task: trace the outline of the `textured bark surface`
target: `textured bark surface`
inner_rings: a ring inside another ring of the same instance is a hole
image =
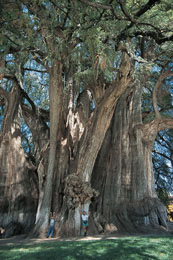
[[[60,140],[60,132],[62,117],[61,119],[63,98],[62,93],[63,89],[62,80],[62,64],[55,59],[50,70],[50,85],[49,89],[50,105],[50,145],[48,157],[48,163],[46,169],[46,177],[44,190],[43,195],[41,199],[40,206],[37,210],[37,220],[36,224],[34,228],[33,234],[36,235],[44,233],[48,225],[49,218],[51,209],[52,199],[53,184],[54,170],[56,158],[57,146]]]
[[[45,188],[45,184],[47,171],[48,159],[49,147],[50,149],[49,140],[49,129],[47,125],[46,126],[46,121],[49,121],[49,115],[43,111],[40,110],[35,108],[33,109],[26,105],[23,105],[22,107],[24,119],[26,124],[27,124],[31,131],[34,144],[34,159],[37,171],[37,178],[38,176],[37,186],[39,193],[37,211],[35,223],[37,223],[39,217],[41,205],[42,205],[43,196]]]
[[[61,186],[57,187],[56,190],[62,190],[63,198],[61,202],[62,206],[59,213],[57,211],[57,232],[64,235],[79,235],[81,230],[81,220],[79,210],[80,205],[82,205],[82,209],[88,210],[92,200],[98,197],[99,191],[93,189],[90,182],[93,169],[98,153],[113,115],[114,109],[118,100],[122,94],[127,88],[131,88],[131,82],[134,80],[130,77],[132,68],[127,53],[123,51],[122,57],[122,61],[118,75],[114,83],[105,91],[97,92],[97,88],[101,89],[104,88],[101,84],[90,90],[94,91],[96,88],[97,96],[95,111],[94,109],[93,114],[89,113],[87,103],[89,103],[89,94],[87,100],[87,94],[83,93],[74,115],[70,114],[71,123],[70,128],[72,142],[75,146],[71,151],[73,150],[73,156],[70,160],[70,166],[68,170],[68,176],[63,179],[59,179],[60,175],[57,175],[56,180],[61,182]],[[61,142],[61,152],[65,149],[65,144],[71,140],[69,138],[65,141]],[[78,128],[75,128],[73,117],[75,117],[78,122]],[[77,147],[77,152],[73,149]],[[65,171],[62,176],[66,176]],[[62,148],[63,144],[64,148]],[[62,189],[63,184],[63,191]]]
[[[7,209],[9,218],[16,220],[13,216],[15,211],[15,202],[19,195],[19,205],[26,201],[25,206],[17,206],[24,212],[28,212],[31,206],[33,211],[32,216],[24,215],[29,227],[33,224],[32,235],[39,236],[45,236],[47,229],[50,211],[56,213],[56,220],[55,224],[56,234],[65,236],[80,235],[81,229],[80,204],[86,211],[91,210],[90,226],[89,233],[95,233],[107,231],[149,232],[152,228],[166,227],[166,220],[165,209],[157,198],[154,187],[151,152],[157,131],[163,127],[165,123],[160,117],[147,124],[142,124],[141,113],[141,88],[139,83],[132,78],[132,68],[128,54],[123,52],[121,65],[115,81],[106,89],[104,84],[98,81],[80,94],[75,104],[73,97],[73,83],[71,78],[66,90],[69,95],[65,96],[62,83],[62,64],[57,61],[50,70],[50,133],[45,121],[49,121],[48,115],[43,115],[41,110],[26,105],[22,105],[24,120],[31,130],[33,136],[35,161],[37,172],[37,178],[33,173],[35,169],[27,159],[21,146],[20,128],[21,110],[19,93],[15,87],[10,100],[3,94],[8,103],[2,129],[0,157],[2,168],[1,172],[3,186],[8,190],[4,197],[11,198],[12,204],[4,204],[3,213]],[[95,107],[94,111],[89,110],[92,95],[95,99]],[[15,228],[20,231],[22,222],[18,220]],[[20,184],[16,189],[11,188],[18,180]],[[9,230],[14,226],[9,220]],[[19,220],[19,209],[17,217]],[[14,230],[10,232],[15,234]]]
[[[21,145],[20,124],[21,120],[20,92],[16,84],[12,89],[8,96],[7,94],[8,99],[6,103],[6,112],[4,116],[3,124],[1,133],[0,148],[0,221],[1,225],[6,229],[5,236],[8,237],[12,235],[23,233],[29,231],[33,225],[35,221],[35,214],[37,206],[38,195],[37,182],[37,178],[35,172],[35,168],[26,156]]]
[[[108,131],[94,168],[92,176],[92,186],[101,193],[97,201],[93,206],[93,215],[95,215],[95,220],[96,226],[99,226],[99,231],[105,231],[107,224],[109,227],[112,223],[119,231],[135,232],[148,231],[153,228],[167,227],[166,220],[167,217],[166,210],[162,204],[157,198],[154,187],[154,180],[152,166],[152,148],[156,133],[152,128],[148,129],[147,138],[146,137],[146,132],[143,132],[141,116],[141,90],[140,85],[136,83],[133,90],[127,90],[125,94],[121,97],[116,108],[111,125]]]

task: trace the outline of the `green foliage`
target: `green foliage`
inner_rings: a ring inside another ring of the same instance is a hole
[[[18,260],[34,260],[38,259],[40,260],[45,259],[50,260],[48,259],[55,260],[59,259],[68,260],[80,260],[78,259],[87,260],[93,259],[108,260],[140,260],[152,259],[163,260],[171,260],[173,256],[173,239],[170,237],[150,237],[135,237],[117,238],[114,240],[86,241],[82,241],[50,242],[31,245],[21,245],[5,246],[1,247],[0,255],[1,259],[6,260],[8,259],[13,260],[17,259]]]
[[[39,67],[37,66],[34,70],[34,66],[32,64],[31,69],[33,66],[33,69],[26,71],[25,74],[23,83],[25,91],[27,92],[29,96],[35,103],[38,107],[45,109],[49,109],[49,93],[48,95],[49,87],[49,78],[48,73],[44,72],[40,72],[43,71],[45,70],[41,67],[39,72],[38,72]]]
[[[164,188],[160,188],[156,189],[157,194],[159,198],[166,207],[168,206],[169,202],[169,195],[168,191]]]

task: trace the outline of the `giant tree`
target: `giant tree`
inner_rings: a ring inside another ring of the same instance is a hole
[[[171,3],[152,1],[109,1],[106,5],[103,1],[97,2],[81,0],[77,1],[29,1],[22,0],[3,4],[1,23],[3,27],[2,33],[3,43],[2,61],[4,70],[0,78],[8,78],[7,66],[12,65],[7,62],[7,54],[20,57],[14,79],[22,90],[21,106],[26,124],[31,128],[35,150],[36,165],[39,178],[39,198],[36,222],[34,233],[39,234],[46,229],[50,209],[55,211],[57,216],[57,232],[62,233],[80,234],[80,225],[79,206],[86,208],[91,207],[94,216],[93,222],[99,230],[104,230],[107,224],[113,223],[121,230],[137,230],[139,225],[148,215],[152,224],[158,224],[158,218],[162,225],[166,225],[162,206],[157,199],[154,189],[151,155],[152,147],[157,131],[172,127],[171,119],[162,115],[158,103],[157,93],[162,86],[162,82],[172,74],[170,67],[170,58],[167,54],[171,46],[172,35],[169,20],[172,13],[166,12]],[[38,81],[40,81],[39,71],[41,66],[41,72],[49,75],[49,118],[46,111],[38,109],[26,93],[26,70],[33,70],[28,65],[31,59],[37,63]],[[153,92],[152,98],[151,113],[149,117],[142,121],[142,112],[141,101],[145,94]],[[157,24],[161,14],[164,18],[159,28]],[[150,87],[141,83],[144,80],[152,83]],[[156,67],[158,74],[153,79],[153,74]],[[45,153],[50,153],[48,158]],[[118,207],[123,203],[123,208]]]

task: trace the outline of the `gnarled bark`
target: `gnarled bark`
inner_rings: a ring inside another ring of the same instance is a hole
[[[93,206],[93,212],[97,218],[95,219],[96,225],[100,227],[100,231],[104,231],[106,229],[106,225],[112,224],[117,227],[119,231],[137,232],[142,231],[148,231],[155,227],[159,228],[161,226],[166,228],[166,211],[164,207],[157,197],[154,187],[154,179],[152,167],[152,151],[153,145],[157,131],[150,126],[146,135],[145,125],[142,127],[141,110],[141,87],[137,82],[132,90],[127,89],[126,93],[120,98],[116,107],[111,126],[108,131],[101,150],[97,159],[92,175],[92,184],[95,189],[100,191],[100,195],[97,202]]]
[[[48,224],[51,208],[52,198],[54,169],[55,165],[57,145],[60,139],[60,128],[62,117],[61,119],[62,111],[63,97],[62,93],[63,89],[62,80],[62,64],[54,58],[52,66],[50,70],[50,86],[49,90],[50,102],[50,145],[48,161],[46,177],[44,191],[43,196],[40,207],[36,210],[40,210],[37,215],[37,221],[34,229],[32,233],[36,235],[44,233],[44,234]]]
[[[84,209],[88,209],[92,199],[97,197],[98,192],[93,189],[90,184],[91,176],[95,162],[95,161],[109,125],[117,102],[121,95],[125,92],[128,87],[131,88],[131,82],[133,81],[131,77],[131,73],[132,67],[130,63],[128,54],[123,50],[121,67],[116,80],[105,93],[101,98],[99,96],[99,101],[92,116],[89,117],[87,121],[85,120],[86,124],[84,125],[85,129],[81,137],[76,155],[78,155],[73,159],[75,162],[75,167],[73,167],[74,172],[71,172],[71,168],[69,168],[69,178],[76,179],[78,180],[75,185],[75,187],[71,186],[71,193],[68,188],[68,177],[65,181],[63,202],[61,212],[58,217],[58,221],[60,226],[58,229],[60,233],[68,234],[80,234],[81,223],[79,211],[79,206],[82,205]],[[77,189],[78,185],[83,189]],[[70,200],[69,198],[70,193]]]
[[[10,93],[6,93],[6,113],[5,113],[2,127],[0,145],[0,215],[0,221],[2,226],[6,229],[5,236],[7,237],[11,235],[17,234],[29,231],[35,221],[35,216],[37,205],[38,194],[37,185],[37,178],[35,174],[35,168],[26,156],[22,147],[21,142],[21,135],[20,130],[21,118],[22,112],[20,102],[21,101],[20,94],[21,93],[16,83],[15,83]]]

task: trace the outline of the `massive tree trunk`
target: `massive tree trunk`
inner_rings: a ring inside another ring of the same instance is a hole
[[[152,122],[147,128],[142,124],[141,109],[141,95],[142,89],[140,85],[136,84],[133,90],[127,89],[126,93],[119,99],[110,127],[108,131],[95,165],[92,175],[92,186],[101,193],[98,199],[93,205],[92,210],[95,223],[99,231],[111,230],[115,230],[131,232],[146,231],[154,227],[167,227],[166,220],[166,210],[162,204],[158,199],[154,187],[154,178],[152,166],[152,151],[153,145],[158,128],[152,126]]]
[[[79,212],[80,205],[87,210],[91,207],[96,227],[99,231],[115,226],[120,230],[127,230],[134,231],[142,229],[144,223],[148,223],[153,226],[159,224],[166,227],[165,218],[165,210],[155,195],[151,156],[152,147],[157,131],[166,125],[171,125],[169,119],[161,120],[157,106],[157,94],[153,94],[153,109],[155,116],[153,122],[143,125],[141,118],[141,90],[139,85],[133,86],[132,82],[137,78],[141,62],[149,66],[158,60],[158,70],[165,63],[156,58],[165,50],[159,50],[159,45],[172,39],[165,34],[160,33],[151,25],[145,25],[146,34],[143,38],[143,32],[135,29],[136,22],[141,22],[141,16],[150,10],[156,1],[150,1],[146,5],[138,6],[134,18],[129,16],[122,1],[117,1],[117,5],[109,6],[81,1],[88,5],[89,15],[84,11],[82,15],[83,5],[77,2],[74,9],[74,1],[64,1],[62,6],[57,5],[55,1],[48,1],[46,6],[40,1],[23,1],[25,9],[19,4],[15,5],[3,6],[2,25],[5,18],[11,17],[6,21],[8,37],[4,36],[2,55],[5,61],[0,61],[0,79],[11,79],[16,77],[8,74],[14,72],[18,79],[26,76],[25,70],[32,70],[34,76],[38,75],[38,81],[42,82],[40,73],[44,73],[43,66],[49,74],[50,120],[50,129],[39,115],[40,111],[35,109],[35,105],[30,102],[32,109],[23,104],[22,108],[24,117],[33,134],[34,148],[34,154],[37,168],[38,180],[32,175],[34,167],[28,161],[21,146],[20,129],[21,109],[19,100],[21,94],[17,85],[12,90],[9,96],[1,90],[3,97],[7,100],[0,144],[0,173],[2,182],[1,193],[3,198],[12,198],[10,204],[4,202],[3,212],[8,211],[8,218],[19,222],[19,210],[23,214],[29,206],[19,206],[16,214],[16,197],[19,204],[24,201],[29,204],[27,194],[31,193],[33,209],[33,215],[24,218],[34,223],[37,197],[39,195],[35,225],[33,231],[35,235],[45,234],[50,211],[55,211],[57,218],[56,224],[57,234],[72,235],[80,233],[81,222]],[[69,108],[68,119],[67,118],[68,105],[64,102],[68,73],[72,69],[71,78],[81,70],[84,77],[78,86],[77,92],[83,91],[84,96],[89,90],[94,100],[95,108],[92,114],[89,108],[89,99],[86,103],[87,110],[82,107],[75,107],[76,99],[72,100],[73,106]],[[112,16],[116,18],[115,11],[117,7],[122,13],[123,28],[120,20],[119,27],[112,23]],[[150,43],[150,37],[154,37],[158,44],[155,55],[151,57],[151,52],[154,52],[154,42]],[[21,14],[25,27],[16,17],[16,12]],[[136,67],[136,75],[132,75],[135,59],[138,63]],[[74,23],[73,18],[76,14],[81,23]],[[153,92],[158,92],[159,81]],[[100,16],[98,10],[102,9],[104,14]],[[119,45],[118,51],[122,51],[122,56],[117,51],[117,45]],[[90,15],[97,19],[90,21]],[[101,23],[107,17],[106,25]],[[168,74],[167,65],[163,70]],[[109,28],[114,28],[114,35]],[[18,188],[14,188],[19,180]],[[97,40],[92,41],[93,35]],[[115,44],[115,53],[112,46]],[[129,40],[133,38],[131,45]],[[122,62],[119,68],[120,58]],[[153,31],[148,30],[149,26]],[[7,16],[5,11],[7,6]]]
[[[20,104],[21,98],[21,92],[16,82],[9,94],[1,88],[1,95],[5,101],[5,113],[2,126],[0,144],[0,222],[2,226],[6,229],[5,233],[6,237],[17,234],[29,231],[33,225],[35,221],[35,214],[37,206],[38,193],[37,186],[37,179],[35,171],[35,168],[26,156],[22,147],[21,142],[21,135],[20,131],[21,121],[22,112]]]
[[[90,232],[109,230],[115,230],[115,226],[121,231],[129,231],[134,232],[144,230],[152,226],[162,225],[166,227],[165,216],[165,209],[157,198],[154,188],[151,155],[153,143],[157,132],[163,123],[157,119],[149,124],[143,125],[141,117],[141,88],[138,84],[134,85],[131,76],[131,67],[128,55],[124,53],[121,67],[116,80],[113,85],[100,95],[96,101],[96,109],[91,113],[88,109],[90,100],[85,91],[85,104],[87,111],[83,108],[80,112],[79,106],[75,111],[73,106],[69,105],[68,120],[67,117],[67,106],[64,101],[62,82],[62,65],[57,61],[50,71],[50,143],[48,142],[49,136],[49,129],[41,118],[44,117],[39,109],[22,106],[25,121],[31,129],[35,146],[35,155],[38,177],[39,199],[37,210],[36,224],[32,234],[38,235],[45,234],[48,223],[48,218],[50,211],[56,212],[56,227],[57,235],[80,235],[81,221],[79,211],[80,204],[86,210],[91,208],[93,219]],[[10,106],[16,107],[16,111],[20,111],[20,104]],[[20,116],[15,127],[19,130]],[[9,130],[4,125],[2,131],[4,137],[4,129]],[[7,117],[6,122],[14,122]],[[21,173],[26,167],[23,163]],[[32,188],[28,185],[27,192]],[[15,145],[10,149],[15,151]],[[62,115],[62,106],[65,111]],[[71,105],[74,100],[70,100]],[[14,92],[18,93],[16,88]],[[49,160],[47,155],[49,152]]]
[[[34,145],[34,149],[33,153],[36,169],[37,167],[38,182],[38,186],[39,194],[37,211],[35,224],[38,220],[39,214],[42,203],[44,193],[46,177],[48,161],[49,145],[49,128],[46,123],[47,122],[49,121],[49,112],[42,109],[36,108],[34,104],[33,103],[32,108],[27,105],[22,104],[22,107],[25,124],[26,123],[30,129],[32,133],[32,138]]]
[[[50,144],[48,160],[44,190],[41,200],[39,208],[37,210],[37,220],[36,225],[34,229],[33,234],[38,235],[42,235],[41,234],[45,235],[45,231],[48,225],[49,218],[51,209],[52,199],[53,184],[53,180],[55,165],[57,147],[61,140],[60,131],[62,116],[61,118],[62,113],[63,95],[62,72],[62,63],[53,58],[52,65],[50,72],[50,84],[49,88],[50,108]]]
[[[110,124],[111,119],[117,102],[121,95],[125,92],[128,87],[131,88],[132,84],[131,71],[132,70],[128,54],[125,52],[123,52],[122,59],[122,63],[116,80],[112,86],[100,97],[94,112],[88,119],[86,125],[84,125],[84,131],[78,144],[78,149],[75,157],[70,159],[73,160],[68,171],[68,175],[65,179],[57,181],[64,187],[63,194],[63,200],[61,201],[62,207],[58,216],[57,227],[58,233],[66,235],[73,234],[80,235],[81,222],[80,218],[79,209],[80,205],[87,210],[88,210],[92,199],[98,196],[98,192],[90,186],[91,177],[96,158],[105,136],[105,134]],[[62,190],[62,186],[58,186],[57,189]],[[101,88],[103,86],[97,86]],[[64,177],[64,173],[61,177]],[[65,145],[63,150],[65,149]]]

